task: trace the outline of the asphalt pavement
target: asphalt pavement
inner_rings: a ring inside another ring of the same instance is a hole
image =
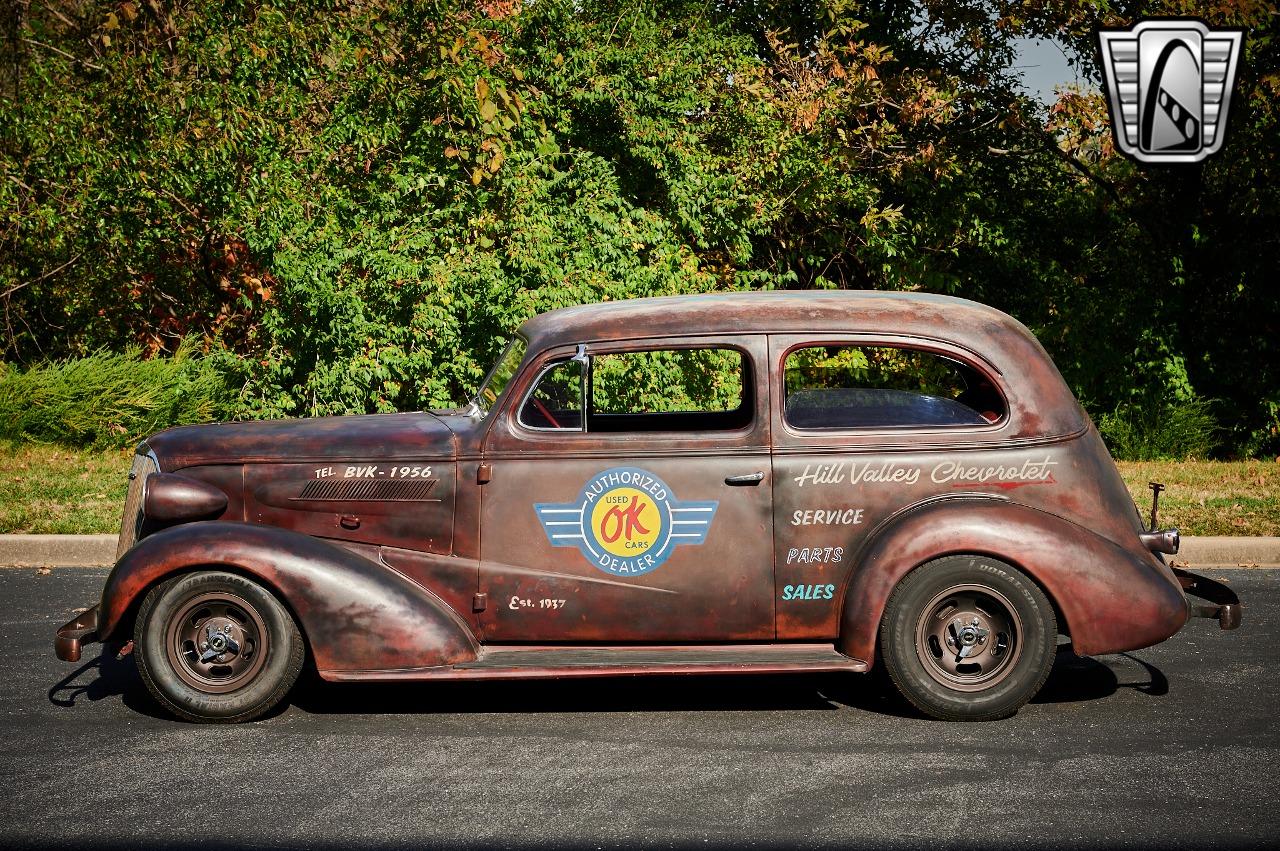
[[[32,569],[0,569],[0,847],[184,847],[221,850],[245,847],[813,847],[1253,847],[1276,843],[1280,832],[1280,683],[1275,652],[1280,643],[1280,570],[1209,571],[1229,581],[1245,602],[1244,626],[1232,634],[1199,620],[1158,648],[1085,660],[1063,651],[1041,696],[1012,719],[981,725],[929,721],[912,714],[872,675],[621,678],[591,681],[337,686],[305,681],[286,708],[257,723],[226,728],[171,721],[150,701],[130,659],[100,658],[95,645],[80,664],[59,663],[52,654],[53,630],[99,594],[105,569],[58,568],[43,576]]]

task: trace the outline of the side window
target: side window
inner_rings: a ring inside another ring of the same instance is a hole
[[[749,426],[753,416],[749,362],[744,352],[727,348],[675,348],[601,354],[592,358],[590,377],[591,406],[588,415],[588,432],[638,432],[730,430]]]
[[[584,358],[561,361],[544,368],[521,407],[518,421],[526,427],[544,430],[584,431],[589,433],[692,432],[741,429],[750,425],[754,415],[749,359],[742,351],[726,348],[675,348],[598,354],[590,357],[583,394]],[[583,395],[589,403],[584,412]]]
[[[582,427],[582,406],[583,366],[580,360],[567,360],[555,364],[544,370],[531,393],[527,396],[519,415],[520,423],[530,428],[580,431]]]
[[[631,415],[666,413],[722,413],[738,409],[743,404],[743,355],[731,349],[672,349],[604,354],[592,359],[592,414]]]
[[[788,354],[784,365],[785,400],[784,415],[790,426],[805,429],[966,426],[985,425],[999,421],[1006,414],[1002,397],[986,377],[972,367],[932,353],[903,348],[859,346],[822,346],[797,349]]]

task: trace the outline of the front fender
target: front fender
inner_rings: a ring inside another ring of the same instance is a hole
[[[1136,649],[1163,641],[1181,628],[1187,619],[1187,602],[1172,571],[1144,550],[1130,551],[1065,519],[1007,501],[956,497],[909,510],[870,540],[858,555],[856,567],[847,586],[841,618],[839,649],[850,657],[873,661],[880,622],[891,591],[910,570],[932,559],[951,554],[981,554],[993,557],[1021,569],[1037,581],[1059,608],[1077,653],[1090,655]]]
[[[320,539],[275,527],[220,521],[190,523],[161,531],[142,540],[121,558],[107,579],[99,611],[99,634],[108,639],[120,628],[127,612],[149,587],[167,576],[193,568],[227,568],[256,577],[276,592],[297,617],[322,677],[335,672],[373,671],[449,665],[476,659],[477,643],[467,626],[442,600],[387,566]]]

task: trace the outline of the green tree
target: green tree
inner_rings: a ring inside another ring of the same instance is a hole
[[[21,362],[139,344],[154,354],[198,333],[241,388],[240,412],[260,416],[394,410],[459,402],[520,320],[555,306],[647,295],[754,287],[923,289],[972,297],[1009,310],[1037,331],[1088,408],[1134,422],[1159,421],[1167,408],[1213,398],[1230,452],[1278,450],[1277,306],[1266,289],[1276,265],[1276,22],[1266,3],[1113,5],[1083,0],[1048,7],[983,0],[768,1],[432,0],[349,2],[85,0],[14,5],[0,68],[0,333],[9,359]],[[1114,152],[1100,95],[1068,91],[1047,111],[1021,91],[1014,66],[1018,36],[1053,37],[1074,48],[1085,77],[1099,82],[1093,28],[1195,10],[1215,24],[1250,26],[1226,149],[1198,167],[1139,166]]]

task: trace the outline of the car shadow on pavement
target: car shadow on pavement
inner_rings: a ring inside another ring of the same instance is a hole
[[[351,684],[325,683],[314,676],[299,684],[292,697],[293,706],[312,714],[469,713],[515,712],[525,713],[710,711],[833,710],[840,707],[829,695],[843,688],[840,674],[759,675],[671,675],[617,676],[549,680],[421,682],[388,684],[372,683]]]
[[[48,698],[51,704],[63,708],[73,707],[81,700],[93,702],[143,688],[132,659],[116,657],[116,647],[104,648],[99,655],[86,661],[48,689]]]
[[[905,718],[921,718],[897,693],[879,667],[871,675],[823,674],[611,677],[553,680],[338,684],[322,682],[314,673],[304,674],[287,703],[269,713],[268,718],[284,712],[289,705],[311,715],[514,713],[729,711],[829,711],[846,708]],[[1071,703],[1104,699],[1125,688],[1156,697],[1170,690],[1162,671],[1128,653],[1098,659],[1077,656],[1063,645],[1043,689],[1032,702],[1036,704]],[[118,695],[129,709],[154,718],[170,718],[147,693],[131,657],[118,658],[110,647],[53,685],[47,693],[51,704],[67,709]],[[1141,673],[1130,683],[1135,667]]]
[[[300,682],[292,697],[292,705],[310,714],[438,714],[508,712],[536,713],[607,712],[833,710],[848,708],[905,718],[923,717],[899,696],[881,668],[868,675],[832,673],[816,674],[610,677],[557,680],[347,684],[325,683],[313,675]],[[1118,654],[1110,659],[1124,658],[1144,672],[1141,682],[1121,682],[1115,670],[1116,662],[1076,656],[1067,645],[1060,648],[1047,681],[1033,704],[1051,704],[1101,700],[1127,688],[1156,697],[1168,693],[1168,682],[1160,670],[1129,654]]]
[[[117,657],[118,646],[108,646],[101,649],[100,655],[88,660],[52,686],[47,693],[49,702],[57,707],[65,709],[75,708],[85,702],[93,703],[107,698],[120,697],[125,706],[134,711],[153,718],[172,719],[148,694],[139,674],[132,656]]]
[[[1076,656],[1068,646],[1062,646],[1049,676],[1041,690],[1031,702],[1039,704],[1067,703],[1103,699],[1122,689],[1130,689],[1142,694],[1159,697],[1169,693],[1169,683],[1163,672],[1149,663],[1129,653],[1120,653],[1101,658]],[[1132,669],[1137,669],[1137,681],[1130,681]],[[1125,682],[1121,681],[1117,668],[1125,675]]]

